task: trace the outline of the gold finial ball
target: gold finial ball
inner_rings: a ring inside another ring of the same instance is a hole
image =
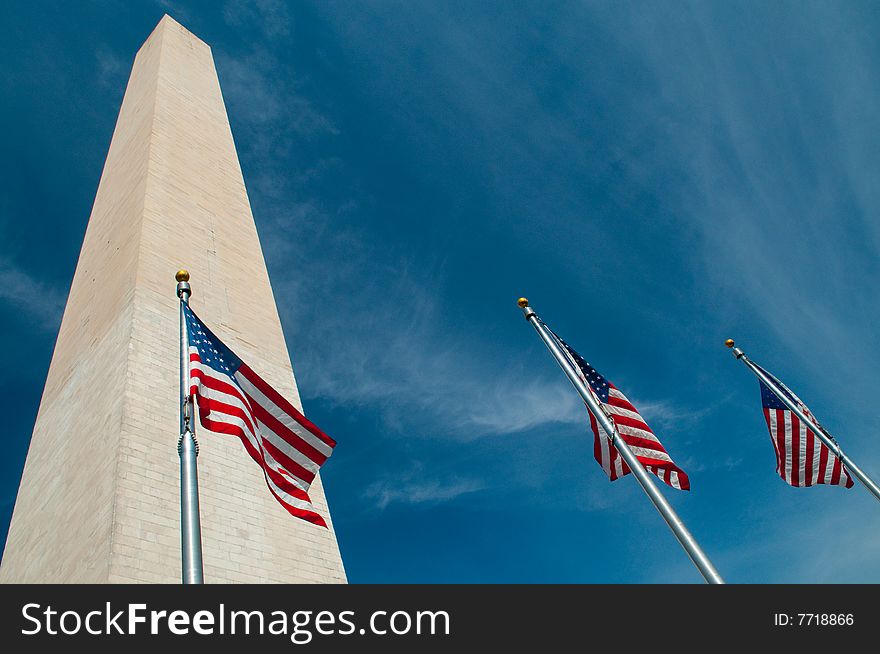
[[[527,298],[522,297],[518,299],[517,303],[519,307],[524,308],[528,306],[529,302]]]
[[[734,340],[732,339],[727,339],[725,342],[725,346],[729,348],[733,348],[735,344]]]
[[[177,270],[175,277],[176,281],[181,282],[188,282],[190,278],[190,275],[188,271],[184,269]]]

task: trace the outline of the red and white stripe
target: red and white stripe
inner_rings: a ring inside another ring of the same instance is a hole
[[[764,413],[770,436],[776,455],[778,473],[786,483],[796,487],[807,487],[817,484],[840,485],[850,488],[855,484],[840,460],[791,410],[765,408]]]
[[[690,490],[689,477],[673,461],[659,440],[626,396],[610,383],[609,402],[603,403],[596,397],[617,427],[618,433],[648,472],[652,473],[669,486],[681,490]],[[589,412],[591,428],[594,434],[594,457],[612,481],[630,473],[631,471],[613,444],[607,433],[598,422],[593,414]]]
[[[620,436],[646,470],[657,477],[666,484],[678,490],[690,490],[690,485],[688,475],[674,463],[662,444],[627,397],[608,380],[608,403],[604,402],[594,391],[572,352],[571,348],[552,331],[550,332],[561,346],[561,351],[583,383],[614,423]],[[610,437],[587,406],[590,423],[594,436],[594,457],[612,482],[632,472],[614,445]]]
[[[244,363],[231,376],[217,371],[207,365],[202,365],[197,347],[190,347],[191,393],[196,399],[201,423],[208,430],[238,437],[253,460],[262,467],[268,488],[285,509],[294,516],[324,527],[326,523],[312,504],[308,494],[309,486],[323,463],[330,455],[336,443],[303,415]]]

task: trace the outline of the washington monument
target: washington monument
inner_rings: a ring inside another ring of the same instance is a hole
[[[179,418],[179,326],[174,274],[181,266],[192,272],[192,308],[268,382],[300,409],[300,400],[209,46],[166,15],[137,53],[95,199],[50,366],[14,510],[0,570],[0,582],[40,583],[179,582],[180,576]],[[268,491],[259,466],[254,465],[237,438],[201,431],[198,461],[205,582],[346,582],[345,575],[320,477],[309,490],[314,505],[329,524],[328,530],[291,517]]]

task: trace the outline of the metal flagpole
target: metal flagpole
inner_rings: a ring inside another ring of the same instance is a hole
[[[198,492],[198,474],[197,467],[198,445],[195,436],[195,423],[192,397],[189,393],[190,381],[188,336],[184,311],[184,305],[188,305],[191,289],[189,282],[190,276],[187,270],[180,270],[176,273],[177,287],[177,294],[180,299],[180,351],[181,355],[180,394],[181,398],[180,413],[180,438],[178,442],[178,451],[180,458],[181,488],[181,540],[182,584],[203,584],[203,570]]]
[[[526,319],[532,324],[540,337],[587,405],[590,411],[603,428],[607,434],[611,435],[611,441],[626,463],[641,486],[663,518],[707,583],[712,584],[724,584],[725,582],[672,507],[653,482],[649,474],[638,460],[628,445],[620,436],[615,425],[605,412],[589,389],[572,367],[554,339],[540,320],[525,298],[520,298],[518,304],[522,309]]]
[[[746,365],[764,384],[768,386],[779,399],[836,455],[847,469],[874,495],[876,499],[880,500],[880,487],[857,466],[842,450],[837,442],[831,436],[815,419],[808,417],[786,393],[779,387],[777,383],[747,357],[741,349],[737,347],[732,339],[728,339],[725,344],[732,352],[736,358],[742,360]]]

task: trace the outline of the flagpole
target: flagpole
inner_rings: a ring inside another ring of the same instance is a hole
[[[846,468],[850,472],[880,501],[880,487],[849,458],[842,450],[839,445],[817,421],[807,416],[787,394],[779,387],[777,383],[747,357],[743,351],[737,347],[732,339],[728,339],[725,344],[732,352],[737,359],[742,360],[745,364],[763,383],[769,387],[778,398],[790,410],[837,456]]]
[[[605,431],[641,486],[665,521],[707,583],[712,584],[725,584],[724,580],[672,507],[656,486],[648,473],[624,440],[620,436],[616,426],[601,407],[579,375],[575,372],[558,346],[525,298],[520,298],[518,304],[522,309],[526,319],[532,324],[540,337],[587,405],[590,411]]]
[[[195,423],[192,397],[189,392],[190,384],[189,355],[188,335],[183,305],[188,305],[191,289],[189,284],[190,274],[185,270],[180,270],[176,273],[177,287],[177,294],[180,299],[180,361],[181,365],[180,382],[180,438],[178,442],[178,451],[180,459],[181,491],[181,544],[182,584],[203,584],[203,569],[198,489],[198,474],[197,467],[198,445],[195,435]]]

